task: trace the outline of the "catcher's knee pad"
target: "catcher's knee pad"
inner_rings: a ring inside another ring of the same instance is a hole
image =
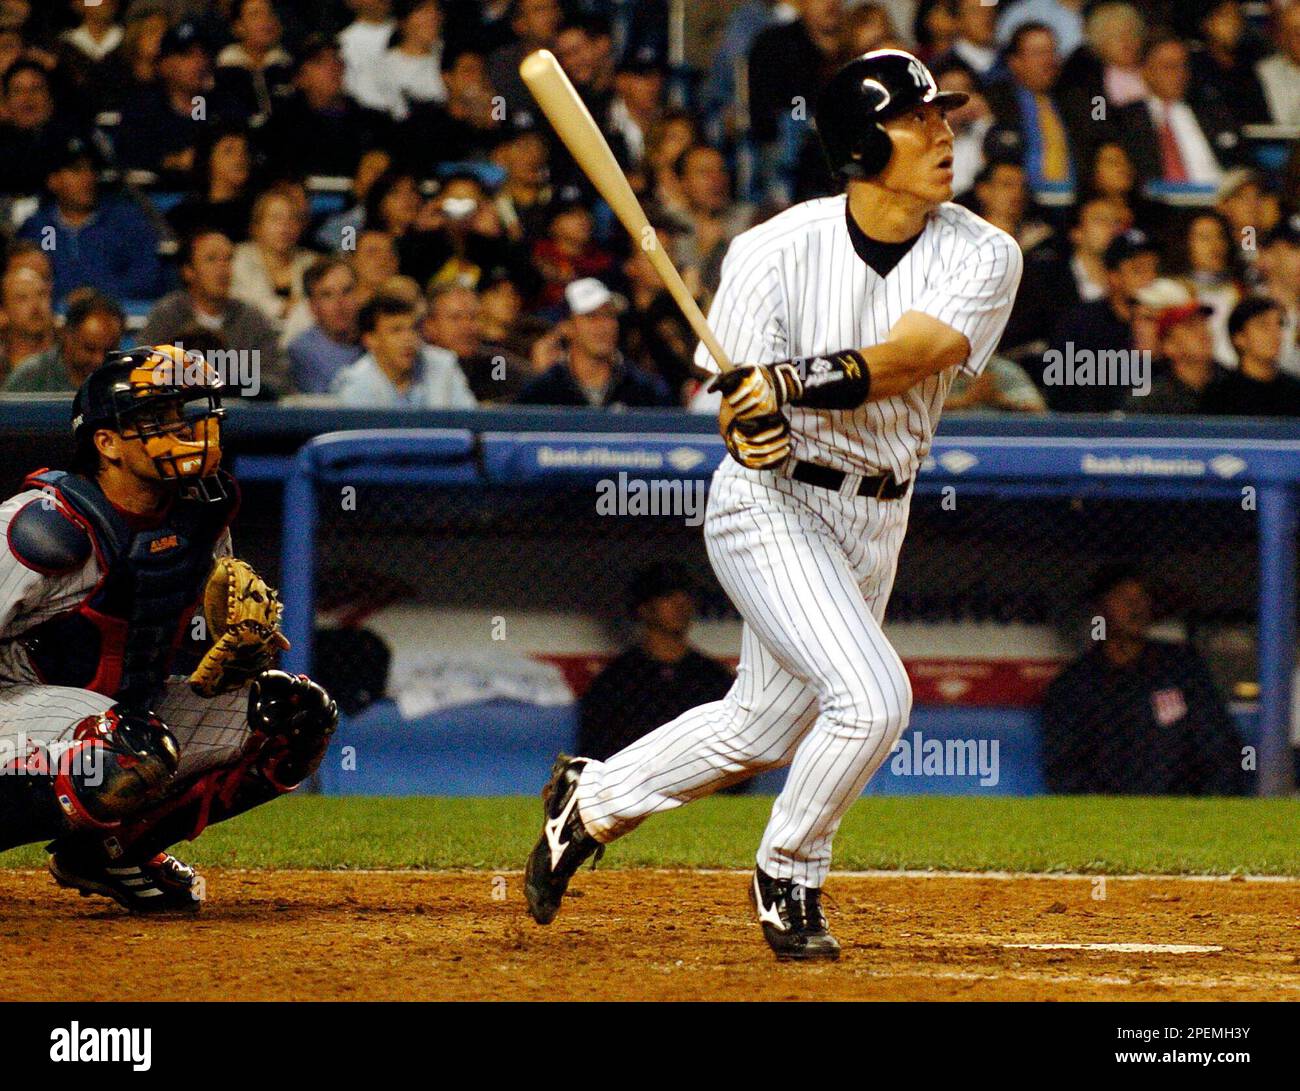
[[[179,752],[174,735],[154,713],[113,707],[101,714],[86,717],[74,727],[71,744],[52,757],[52,781],[57,804],[73,828],[111,828],[159,799],[179,766]]]
[[[338,723],[338,707],[324,688],[304,675],[292,675],[280,670],[265,670],[250,683],[248,703],[248,723],[252,731],[265,737],[259,768],[263,776],[281,791],[290,790],[313,773],[318,768]]]

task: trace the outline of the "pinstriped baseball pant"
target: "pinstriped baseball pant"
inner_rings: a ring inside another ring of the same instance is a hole
[[[725,461],[714,476],[705,524],[706,545],[715,573],[745,621],[737,679],[724,699],[694,708],[601,763],[591,762],[582,772],[577,791],[579,813],[589,832],[605,843],[628,832],[648,816],[700,798],[759,771],[790,765],[784,788],[776,800],[756,860],[767,874],[820,888],[830,867],[832,839],[841,819],[894,746],[909,718],[912,692],[902,662],[880,628],[906,528],[910,498],[885,502],[851,496],[852,478],[840,494]]]

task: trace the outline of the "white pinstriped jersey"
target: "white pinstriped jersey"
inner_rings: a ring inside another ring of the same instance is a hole
[[[48,495],[40,489],[30,489],[19,493],[0,504],[0,582],[0,687],[17,683],[38,683],[39,679],[28,660],[25,649],[15,638],[47,619],[77,608],[99,581],[102,571],[93,553],[80,568],[65,574],[47,575],[28,567],[19,560],[8,546],[10,521],[28,502],[44,500]],[[227,529],[218,540],[214,549],[214,558],[231,554],[232,546],[230,534]]]
[[[980,373],[997,345],[1011,310],[1023,266],[1020,248],[1010,236],[959,205],[941,204],[907,253],[883,279],[856,254],[846,221],[846,195],[803,202],[737,237],[730,245],[709,317],[711,327],[734,363],[770,363],[879,344],[905,312],[918,310],[966,335],[972,350],[962,369],[973,375]],[[902,394],[870,402],[853,410],[790,409],[794,457],[853,473],[892,473],[900,481],[912,478],[930,447],[945,399],[957,367],[929,377]],[[719,369],[702,343],[694,358],[699,366],[715,373]]]

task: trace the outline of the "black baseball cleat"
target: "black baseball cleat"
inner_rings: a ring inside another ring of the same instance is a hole
[[[821,907],[821,889],[801,885],[789,880],[771,878],[756,867],[750,892],[765,939],[774,952],[778,961],[835,960],[839,958],[840,945],[829,932],[827,921]]]
[[[131,912],[141,914],[196,913],[202,905],[201,885],[194,869],[169,854],[161,853],[140,863],[109,866],[87,862],[65,853],[55,853],[49,860],[49,871],[60,886],[79,891],[82,896],[99,895],[110,898]]]
[[[550,778],[542,791],[544,820],[541,836],[526,864],[524,890],[530,915],[538,924],[547,925],[554,919],[571,878],[587,859],[594,857],[593,864],[603,855],[604,846],[586,831],[577,810],[576,789],[581,772],[590,759],[560,754],[552,768]]]

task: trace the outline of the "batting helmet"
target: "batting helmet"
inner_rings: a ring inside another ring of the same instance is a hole
[[[866,53],[845,64],[832,78],[818,99],[814,123],[832,172],[848,178],[870,179],[884,169],[892,152],[891,141],[882,123],[927,103],[955,109],[969,100],[966,93],[940,91],[930,71],[920,59],[902,50],[884,49]]]

